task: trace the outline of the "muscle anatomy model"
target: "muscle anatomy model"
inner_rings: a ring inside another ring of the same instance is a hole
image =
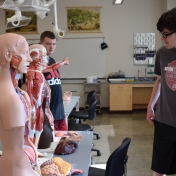
[[[34,165],[37,163],[37,155],[35,147],[30,141],[28,137],[28,126],[30,118],[30,102],[28,96],[17,87],[17,81],[19,77],[19,73],[26,73],[29,65],[32,60],[29,54],[29,50],[28,45],[26,40],[23,36],[11,33],[7,33],[0,36],[0,64],[1,68],[0,79],[0,116],[0,138],[2,145],[3,151],[0,162],[0,176],[35,176],[40,174],[35,173],[31,166],[29,161],[25,154],[26,153],[30,160]],[[28,150],[23,149],[28,147]]]
[[[44,46],[39,44],[34,44],[29,47],[29,49],[30,55],[33,61],[31,63],[27,73],[26,79],[27,91],[31,101],[32,107],[32,111],[33,115],[32,120],[30,133],[30,137],[34,143],[37,148],[39,140],[39,139],[43,129],[44,115],[44,113],[47,115],[51,126],[52,126],[54,130],[53,122],[53,118],[52,114],[50,110],[50,88],[43,75],[43,73],[52,71],[56,69],[57,69],[65,64],[69,64],[70,61],[66,58],[63,59],[63,61],[47,66],[48,60],[48,58],[46,50]],[[46,98],[46,102],[45,113],[44,111],[43,113],[42,104],[45,96]]]
[[[51,126],[53,126],[53,118],[52,114],[50,110],[50,92],[51,94],[50,88],[43,75],[42,71],[46,66],[48,62],[46,53],[47,54],[46,50],[44,46],[39,44],[34,44],[29,47],[29,52],[32,59],[32,61],[28,70],[26,77],[27,92],[30,98],[32,107],[32,116],[31,127],[29,135],[35,146],[38,147],[38,144],[40,136],[43,130],[44,114],[44,112],[47,116],[49,120]],[[44,110],[43,112],[42,104],[44,100],[45,97],[46,99],[46,105]]]

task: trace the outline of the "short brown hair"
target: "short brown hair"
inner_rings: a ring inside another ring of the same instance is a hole
[[[46,36],[47,37],[51,39],[56,39],[55,34],[53,32],[49,31],[45,31],[41,34],[40,38],[40,42],[43,42]]]

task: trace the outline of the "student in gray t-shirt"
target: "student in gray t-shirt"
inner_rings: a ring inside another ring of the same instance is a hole
[[[162,14],[157,23],[157,28],[161,35],[161,40],[166,44],[158,50],[156,55],[155,68],[154,72],[158,77],[155,83],[150,100],[147,111],[147,119],[150,124],[154,124],[154,134],[153,153],[152,164],[151,168],[154,172],[153,171],[153,176],[163,176],[166,174],[170,175],[172,174],[176,174],[176,104],[175,106],[176,98],[176,38],[176,8],[173,9]],[[156,111],[155,113],[153,109],[155,104],[158,99],[158,102]]]

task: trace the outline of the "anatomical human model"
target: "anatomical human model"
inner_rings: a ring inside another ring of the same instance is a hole
[[[29,47],[29,49],[30,55],[33,60],[30,65],[26,78],[27,91],[29,96],[31,100],[33,116],[32,122],[31,124],[30,137],[33,141],[36,147],[38,147],[38,143],[40,138],[40,136],[43,130],[44,117],[45,113],[49,120],[51,126],[54,130],[53,121],[53,117],[49,107],[50,99],[50,88],[43,75],[43,73],[52,71],[59,68],[60,67],[65,64],[69,64],[70,61],[67,58],[63,59],[63,61],[47,66],[48,61],[47,58],[47,52],[44,46],[39,44],[34,44]],[[42,106],[43,100],[44,102],[44,97],[46,97],[46,106],[43,112]],[[45,144],[47,143],[47,137],[45,137]]]
[[[47,58],[47,54],[46,50],[44,46],[39,44],[34,44],[29,47],[29,52],[32,59],[32,61],[28,70],[26,77],[27,92],[30,98],[32,107],[32,116],[31,127],[29,135],[31,139],[34,143],[36,147],[38,147],[38,143],[42,132],[43,131],[44,119],[45,113],[48,118],[50,125],[50,127],[53,127],[53,118],[52,114],[50,110],[50,92],[51,94],[50,88],[43,75],[42,70],[44,70],[48,62]],[[44,110],[42,106],[42,105],[44,101],[45,98],[45,105]],[[49,145],[50,147],[51,140],[49,140]],[[45,143],[47,143],[47,136],[46,139]]]
[[[30,115],[30,103],[25,95],[18,89],[17,84],[18,76],[20,72],[26,73],[29,65],[32,60],[29,54],[28,44],[23,36],[11,33],[7,33],[0,36],[0,64],[1,68],[0,79],[0,125],[0,139],[2,144],[3,152],[0,161],[0,176],[35,176],[37,175],[32,168],[28,158],[24,151],[23,146],[25,145],[33,151],[36,158],[35,150],[28,140],[27,133],[28,128],[27,123],[29,119]]]

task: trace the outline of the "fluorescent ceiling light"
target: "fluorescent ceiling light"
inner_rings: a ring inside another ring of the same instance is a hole
[[[114,4],[122,4],[123,0],[114,0]]]

